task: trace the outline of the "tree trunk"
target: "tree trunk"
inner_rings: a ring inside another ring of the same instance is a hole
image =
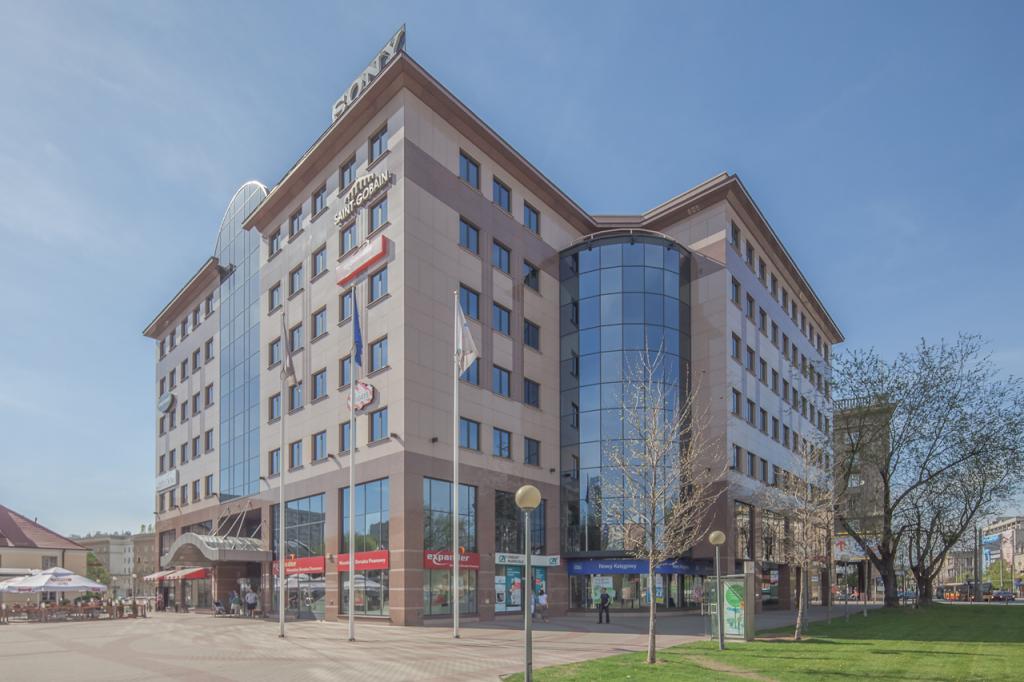
[[[899,603],[897,577],[893,559],[892,557],[883,557],[882,569],[880,572],[883,580],[884,592],[884,606],[888,608],[899,608]],[[868,589],[867,576],[865,576],[865,591]]]
[[[655,567],[653,562],[649,562],[649,579],[648,583],[649,591],[649,632],[647,658],[646,662],[653,665],[656,661],[656,598],[655,575]]]
[[[804,615],[805,601],[804,597],[805,593],[806,569],[802,566],[797,568],[798,573],[797,588],[797,615],[794,636],[794,640],[798,641],[802,639],[802,635]]]

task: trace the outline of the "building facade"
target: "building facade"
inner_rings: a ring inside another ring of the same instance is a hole
[[[96,534],[85,537],[76,537],[75,541],[89,549],[110,575],[109,595],[114,598],[129,596],[132,592],[132,578],[134,566],[134,544],[130,533],[118,534]]]
[[[0,581],[29,574],[33,571],[57,567],[64,568],[82,576],[86,576],[89,549],[73,540],[58,534],[30,519],[0,504]],[[34,602],[40,598],[35,594],[5,594],[2,599],[7,603]],[[77,593],[68,593],[61,598],[74,598]],[[48,600],[54,598],[54,593],[43,595]]]
[[[594,216],[586,213],[404,52],[398,35],[337,103],[329,127],[271,190],[250,183],[233,199],[220,234],[236,246],[219,249],[144,332],[157,343],[156,531],[163,570],[192,564],[214,598],[240,587],[258,591],[265,610],[275,609],[279,485],[285,478],[287,610],[294,616],[334,619],[347,612],[347,554],[356,551],[356,614],[408,625],[451,614],[451,527],[460,526],[460,610],[484,619],[521,611],[531,589],[549,592],[552,611],[593,608],[592,591],[610,587],[616,608],[642,608],[651,593],[665,609],[692,606],[714,552],[704,545],[660,570],[656,591],[646,586],[646,568],[614,542],[616,520],[600,500],[607,472],[600,452],[621,439],[623,369],[645,343],[666,349],[666,382],[686,387],[697,376],[711,419],[713,456],[734,465],[723,479],[716,523],[731,537],[724,556],[729,567],[757,561],[767,601],[786,602],[787,570],[775,549],[786,522],[761,511],[758,493],[791,467],[802,440],[830,430],[829,355],[842,335],[736,175],[722,174],[639,216]],[[481,356],[460,378],[460,414],[453,415],[453,334],[456,300],[466,316]],[[529,549],[512,496],[524,483],[539,487],[544,503],[533,516]],[[348,479],[354,439],[356,548],[348,547]],[[452,452],[460,447],[460,509],[452,510]],[[361,366],[352,357],[356,317],[361,331]],[[348,401],[354,383],[359,409],[352,433]],[[523,554],[537,555],[533,576],[523,575]],[[295,385],[281,379],[290,348]]]

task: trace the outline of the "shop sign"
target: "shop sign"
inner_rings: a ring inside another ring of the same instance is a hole
[[[285,575],[312,574],[325,572],[326,561],[324,556],[309,557],[285,559]],[[273,574],[278,575],[278,563],[276,560],[273,564]]]
[[[160,396],[157,406],[160,413],[167,413],[172,410],[175,404],[175,397],[171,392],[167,392]]]
[[[352,187],[346,194],[342,201],[342,205],[335,217],[335,223],[339,226],[343,225],[357,210],[365,205],[379,194],[390,184],[393,177],[390,172],[381,172],[376,174],[364,175],[355,180]]]
[[[525,565],[526,561],[526,554],[498,553],[495,556],[495,565]],[[548,567],[560,565],[560,555],[531,555],[531,565],[537,567]]]
[[[438,551],[424,551],[423,556],[423,568],[431,569],[438,568],[452,568],[452,553],[444,550]],[[461,552],[459,562],[460,569],[480,569],[480,554],[472,552]]]
[[[375,263],[386,257],[388,252],[389,240],[379,233],[376,237],[366,241],[341,263],[336,267],[337,281],[338,286],[345,286],[361,273],[365,271]]]
[[[589,560],[567,560],[568,575],[623,574],[646,574],[648,570],[648,561],[641,559],[593,559]],[[689,561],[676,559],[661,563],[656,568],[656,574],[686,574],[691,575],[708,574],[710,567],[707,562],[695,561]]]
[[[356,552],[355,557],[355,567],[357,571],[376,570],[383,570],[389,568],[389,550],[377,550],[373,551]],[[337,555],[337,571],[349,571],[349,555],[346,553]]]
[[[176,468],[168,471],[158,476],[155,481],[156,492],[161,492],[174,487],[178,484],[178,469]]]
[[[353,407],[353,398],[355,409],[361,409],[373,402],[375,395],[375,390],[373,386],[363,381],[357,381],[347,401],[349,407]]]
[[[362,94],[390,61],[401,52],[404,51],[406,33],[404,23],[363,71],[344,92],[333,105],[333,119],[340,117]]]

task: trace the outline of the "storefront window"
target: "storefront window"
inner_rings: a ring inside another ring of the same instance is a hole
[[[495,491],[495,530],[496,552],[524,553],[525,536],[524,529],[524,513],[516,506],[514,492]],[[544,554],[546,546],[545,500],[542,500],[540,505],[530,516],[531,544],[533,554]]]
[[[438,562],[451,564],[452,530],[452,482],[424,477],[423,486],[424,514],[424,578],[423,583],[424,615],[440,615],[452,613],[452,570],[437,566]],[[460,613],[472,614],[477,612],[477,571],[479,564],[476,541],[476,487],[460,484],[460,494],[458,518],[460,546],[464,553],[459,563],[470,564],[473,568],[463,568],[459,571]],[[443,555],[439,560],[434,556],[439,553]]]
[[[323,559],[325,554],[324,531],[325,522],[324,505],[324,493],[285,502],[285,563],[295,562],[297,569],[286,569],[286,615],[299,618],[313,618],[322,620],[324,615],[325,581]],[[277,505],[271,505],[271,535],[274,560],[278,560],[279,535],[278,526],[279,510]],[[273,609],[277,610],[278,588],[278,576],[274,576]]]
[[[748,504],[740,502],[734,502],[734,508],[736,539],[736,560],[748,560],[753,558],[753,507]]]
[[[364,557],[362,553],[383,551],[386,559],[389,545],[389,478],[356,485],[355,508],[355,546],[357,566]],[[386,616],[389,612],[389,569],[375,570],[357,570],[355,581],[355,612],[360,615]],[[339,554],[347,554],[349,550],[350,519],[349,512],[349,488],[343,488],[341,496],[342,518],[342,536],[339,543]],[[340,613],[348,614],[349,594],[349,582],[347,566],[339,565],[341,590]]]
[[[389,615],[389,570],[375,570],[371,571],[357,571],[355,584],[356,615],[385,616]],[[340,613],[348,614],[349,590],[348,571],[340,573],[340,588],[342,592]]]

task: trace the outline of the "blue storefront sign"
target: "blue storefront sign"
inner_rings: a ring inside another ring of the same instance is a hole
[[[568,574],[573,575],[646,574],[648,570],[648,564],[647,560],[626,558],[624,559],[591,559],[579,560],[571,559],[567,560]],[[710,568],[710,562],[677,559],[664,562],[657,567],[655,572],[659,574],[672,574],[703,575],[707,574]]]

